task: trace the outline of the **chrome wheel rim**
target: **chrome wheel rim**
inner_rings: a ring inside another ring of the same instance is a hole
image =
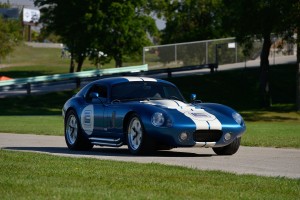
[[[128,128],[128,139],[130,147],[134,150],[136,150],[140,147],[142,140],[142,135],[143,133],[142,126],[138,118],[136,117],[134,117],[131,121]]]
[[[67,140],[70,145],[74,145],[75,141],[76,142],[78,134],[78,126],[76,117],[73,114],[69,116],[67,121],[66,128],[66,132]]]

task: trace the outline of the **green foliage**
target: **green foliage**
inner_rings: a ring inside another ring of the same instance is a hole
[[[102,64],[110,61],[110,58],[114,58],[117,67],[122,67],[123,56],[130,55],[141,54],[142,47],[150,44],[147,34],[155,34],[157,30],[153,19],[143,13],[143,7],[146,6],[146,1],[141,0],[121,1],[99,0],[95,1],[89,0],[68,0],[64,1],[50,0],[35,0],[35,5],[40,6],[43,14],[42,20],[46,25],[49,32],[54,31],[56,34],[61,36],[62,40],[69,48],[72,56],[71,57],[76,59],[78,66],[77,71],[81,71],[81,66],[85,58],[89,57],[97,64]],[[97,59],[98,53],[93,53],[101,51],[108,56]],[[89,53],[93,50],[92,54]]]
[[[5,58],[8,54],[12,52],[17,45],[19,44],[22,39],[22,35],[21,34],[22,28],[19,21],[18,20],[4,19],[1,14],[0,17],[0,62],[1,64],[1,59]],[[0,8],[9,8],[9,5],[0,3]]]
[[[290,1],[272,0],[224,0],[225,10],[223,26],[230,34],[230,32],[236,37],[238,42],[244,43],[250,48],[253,40],[258,38],[263,40],[263,44],[260,56],[261,60],[261,72],[259,77],[260,91],[260,104],[264,107],[269,107],[271,103],[269,85],[269,54],[272,43],[271,33],[278,35],[289,35],[295,31],[293,27],[294,21],[288,21],[287,18],[290,18],[292,12],[295,4],[300,1],[294,0]],[[248,52],[244,53],[248,55]]]
[[[152,6],[156,11],[166,19],[166,27],[163,31],[162,38],[162,43],[166,44],[169,43],[174,43],[194,41],[211,39],[214,38],[218,38],[224,35],[221,28],[222,16],[222,0],[216,0],[213,1],[209,0],[189,0],[181,1],[175,0],[177,1],[153,1]]]
[[[292,5],[295,1],[294,0],[290,1],[272,0],[224,0],[225,8],[224,13],[223,27],[232,34],[237,37],[237,41],[245,42],[254,37],[262,39],[266,35],[271,33],[280,34],[286,33],[292,26],[292,22],[287,22],[286,18],[291,11]]]
[[[259,76],[260,72],[259,68],[246,68],[244,69],[227,71],[215,73],[211,75],[197,76],[176,77],[169,80],[177,85],[187,100],[191,93],[196,93],[199,99],[205,102],[216,102],[228,105],[238,110],[251,110],[260,109],[259,94],[259,84],[254,84]],[[295,105],[295,92],[296,82],[295,78],[296,66],[295,64],[292,65],[285,65],[271,66],[270,82],[271,96],[274,104],[290,104]]]
[[[199,170],[173,166],[167,166],[159,164],[144,164],[103,160],[87,158],[73,158],[33,153],[16,152],[0,150],[0,195],[2,200],[11,199],[124,199],[230,199],[299,199],[299,180],[295,179],[263,177],[248,175],[239,175],[216,171],[203,171]]]
[[[148,40],[147,32],[152,35],[156,33],[156,27],[153,19],[149,16],[144,15],[143,12],[144,1],[139,1],[134,0],[130,1],[126,1],[114,2],[109,1],[106,16],[107,14],[106,22],[109,26],[109,30],[105,30],[107,35],[102,42],[104,43],[105,47],[105,51],[108,55],[112,55],[116,62],[117,67],[122,67],[122,59],[123,55],[130,55],[141,54],[141,51],[144,46],[150,45],[149,38]]]

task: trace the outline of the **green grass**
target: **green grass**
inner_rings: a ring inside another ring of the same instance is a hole
[[[273,199],[298,199],[300,192],[300,180],[294,179],[262,177],[250,175],[238,175],[216,171],[203,171],[181,167],[169,166],[158,164],[143,164],[124,162],[109,161],[86,158],[71,158],[32,153],[13,152],[0,150],[0,193],[1,199]]]
[[[57,48],[36,48],[28,46],[24,44],[22,44],[15,48],[14,52],[9,55],[4,59],[2,60],[1,64],[13,66],[41,66],[54,67],[58,66],[67,67],[69,66],[69,59],[61,59],[61,49]]]
[[[69,73],[70,59],[64,58],[66,59],[61,59],[61,49],[57,48],[36,48],[24,45],[19,45],[15,50],[15,51],[0,62],[0,66],[8,66],[4,68],[0,68],[0,76],[6,76],[14,78],[20,78],[47,75],[66,73]],[[139,58],[130,59],[124,56],[123,64],[124,66],[128,66],[141,65],[142,63],[141,59]],[[83,65],[82,71],[89,70],[93,70],[97,67],[91,63],[87,58]],[[113,60],[110,62],[100,68],[111,68],[115,66],[115,62]]]
[[[57,115],[61,114],[62,107],[67,100],[75,94],[75,91],[69,91],[65,92],[58,92],[39,95],[34,95],[24,96],[5,98],[0,99],[0,115]]]
[[[300,148],[300,121],[293,122],[246,122],[247,128],[246,134],[242,138],[242,145],[247,146],[261,146],[265,147],[288,148]]]
[[[63,120],[62,116],[54,115],[56,116],[0,116],[0,132],[5,133],[18,133],[27,134],[48,135],[63,135],[64,133],[63,124]]]

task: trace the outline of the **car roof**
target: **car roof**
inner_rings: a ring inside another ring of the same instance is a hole
[[[96,83],[102,83],[110,85],[113,85],[121,83],[129,82],[133,82],[137,81],[142,82],[140,81],[151,82],[162,82],[171,84],[170,82],[159,79],[152,78],[146,77],[139,77],[129,76],[126,76],[122,77],[114,77],[106,78],[95,81],[93,82]]]
[[[108,86],[111,87],[114,85],[121,83],[132,82],[137,82],[135,81],[141,82],[145,81],[146,82],[155,82],[169,84],[175,86],[173,83],[163,80],[159,79],[152,78],[146,77],[125,76],[124,76],[120,77],[113,77],[100,79],[92,82],[88,84],[77,93],[77,95],[84,95],[91,86],[92,85],[99,84],[103,84]]]

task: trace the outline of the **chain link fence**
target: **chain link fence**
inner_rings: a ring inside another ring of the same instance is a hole
[[[235,42],[235,38],[226,38],[222,39],[210,40],[196,42],[182,43],[175,44],[143,47],[143,64],[148,64],[150,70],[154,69],[173,68],[187,66],[195,66],[211,64],[216,64],[220,65],[227,64],[243,62],[259,58],[262,45],[262,41],[258,40],[253,43],[253,48],[248,53],[246,58],[244,55],[245,48],[241,45]],[[275,39],[274,37],[274,41],[270,52],[270,56],[289,55],[294,55],[294,45],[287,43],[280,39]]]

